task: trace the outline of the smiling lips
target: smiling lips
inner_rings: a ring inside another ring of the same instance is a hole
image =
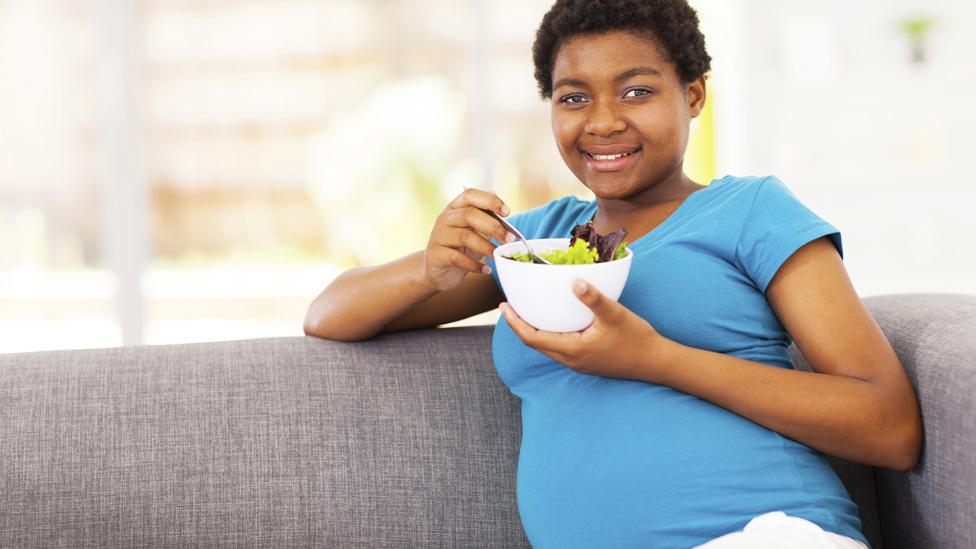
[[[588,167],[592,170],[598,172],[613,172],[625,170],[632,166],[635,162],[641,151],[641,147],[615,146],[601,146],[589,148],[582,150],[582,154]]]

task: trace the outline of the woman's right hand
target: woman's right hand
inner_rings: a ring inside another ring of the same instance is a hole
[[[486,273],[490,272],[482,257],[492,255],[496,246],[490,242],[491,236],[504,243],[516,240],[498,221],[481,209],[492,210],[506,217],[510,210],[494,192],[468,188],[449,203],[436,220],[425,251],[423,281],[432,288],[441,291],[449,290],[459,285],[467,272]]]

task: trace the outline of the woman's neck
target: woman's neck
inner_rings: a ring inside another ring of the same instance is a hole
[[[596,197],[597,209],[592,219],[596,227],[625,227],[647,223],[655,224],[656,218],[666,217],[680,205],[689,195],[705,187],[695,182],[679,170],[677,178],[670,178],[662,181],[634,196],[624,199],[603,199]]]

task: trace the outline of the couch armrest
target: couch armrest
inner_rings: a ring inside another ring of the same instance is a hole
[[[922,455],[915,469],[905,474],[885,469],[875,469],[884,545],[889,548],[922,548],[959,549],[976,547],[976,403],[976,296],[941,294],[904,294],[865,298],[865,303],[881,326],[903,364],[919,398],[925,431]]]

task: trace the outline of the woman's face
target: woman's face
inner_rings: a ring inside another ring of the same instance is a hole
[[[553,67],[553,86],[551,118],[554,135],[561,155],[573,173],[600,198],[625,199],[671,177],[683,178],[682,167],[690,120],[701,112],[705,97],[704,77],[688,85],[682,85],[673,66],[653,40],[627,31],[614,31],[608,33],[578,36],[565,41],[559,49]]]

